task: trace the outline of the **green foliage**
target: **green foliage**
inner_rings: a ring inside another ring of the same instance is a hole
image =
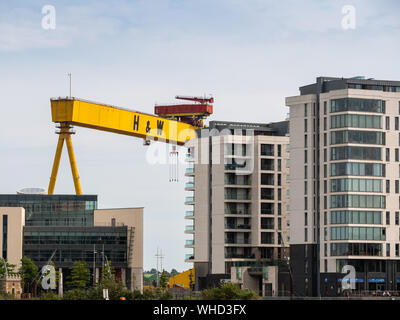
[[[90,298],[90,296],[91,290],[79,289],[73,289],[68,291],[63,294],[63,299],[66,300],[89,300]]]
[[[30,292],[31,285],[38,273],[38,268],[31,259],[25,256],[21,259],[21,268],[20,266],[19,273],[21,274],[22,280],[22,287],[24,288],[24,292]]]
[[[14,271],[16,266],[17,265],[9,264],[7,261],[7,259],[3,260],[3,258],[0,258],[0,276],[4,276],[5,274],[5,270],[7,268],[8,275],[9,274],[15,274],[16,272]],[[6,268],[5,269],[4,262],[5,260],[6,266]]]
[[[63,300],[57,294],[50,290],[48,291],[43,291],[39,298],[41,300]]]
[[[244,300],[257,299],[258,295],[254,291],[250,290],[244,290],[240,289],[238,285],[233,283],[227,283],[218,288],[217,287],[210,289],[208,289],[201,291],[201,295],[202,299],[209,300]]]
[[[160,288],[155,288],[157,289],[148,289],[143,291],[143,294],[141,298],[143,300],[170,300],[174,297],[173,296],[169,291],[164,289],[164,290]]]
[[[164,269],[160,277],[159,282],[159,287],[165,289],[168,283],[168,279],[165,271]]]
[[[71,269],[70,277],[66,283],[69,286],[75,288],[84,288],[86,287],[90,280],[90,271],[86,266],[86,262],[82,261],[76,261]]]

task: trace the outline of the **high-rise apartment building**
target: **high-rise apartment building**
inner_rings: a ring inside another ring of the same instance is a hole
[[[290,243],[291,263],[293,270],[295,295],[303,296],[332,295],[342,294],[342,281],[352,278],[353,292],[384,290],[398,290],[400,283],[400,227],[399,223],[400,201],[400,133],[399,129],[400,107],[400,81],[384,81],[360,77],[344,78],[318,77],[316,83],[300,87],[300,95],[286,98],[286,105],[290,107],[290,206],[291,210]],[[347,274],[354,266],[355,274]]]
[[[287,254],[289,237],[288,200],[288,192],[287,181],[289,173],[288,162],[288,121],[266,124],[210,121],[209,128],[198,131],[198,137],[189,141],[187,145],[188,149],[186,175],[188,179],[186,186],[188,193],[185,203],[188,207],[185,217],[189,223],[184,231],[192,237],[186,241],[185,247],[191,250],[184,260],[194,263],[196,288],[201,289],[216,283],[225,278],[230,278],[231,266],[255,266],[266,265],[285,260],[283,255]]]

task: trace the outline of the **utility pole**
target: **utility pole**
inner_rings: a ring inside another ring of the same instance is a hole
[[[159,263],[159,259],[161,263],[161,270],[162,268],[162,260],[164,256],[163,257],[161,249],[159,254],[159,250],[157,246],[157,254],[155,255],[157,260],[157,288],[159,285],[159,268],[158,270]]]
[[[93,287],[97,286],[96,285],[96,269],[95,265],[96,253],[95,245],[94,243],[93,256]]]

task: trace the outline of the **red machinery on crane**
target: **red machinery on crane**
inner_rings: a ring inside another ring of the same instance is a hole
[[[203,127],[203,119],[209,116],[213,113],[213,107],[214,97],[203,97],[181,96],[176,96],[175,99],[191,101],[196,102],[191,104],[187,103],[164,105],[156,105],[154,111],[155,114],[168,119],[172,119],[178,121],[193,125],[194,126]]]
[[[156,105],[154,109],[154,113],[159,116],[165,118],[189,124],[196,127],[203,128],[204,126],[203,120],[213,113],[213,107],[214,97],[204,97],[182,96],[175,96],[175,99],[191,101],[195,103],[186,103],[162,105]],[[172,150],[170,153],[170,181],[178,181],[178,154],[176,146],[172,146]]]

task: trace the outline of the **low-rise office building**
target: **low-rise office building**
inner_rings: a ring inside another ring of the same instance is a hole
[[[142,290],[143,250],[143,208],[107,209],[97,209],[97,195],[53,195],[31,194],[17,194],[13,195],[0,195],[0,229],[3,235],[0,237],[1,257],[19,268],[21,259],[24,255],[33,260],[39,268],[47,264],[50,258],[57,268],[62,268],[63,273],[68,276],[69,269],[76,260],[85,261],[91,271],[92,283],[99,280],[104,263],[107,259],[115,270],[117,279],[121,280],[130,290],[137,289]]]

